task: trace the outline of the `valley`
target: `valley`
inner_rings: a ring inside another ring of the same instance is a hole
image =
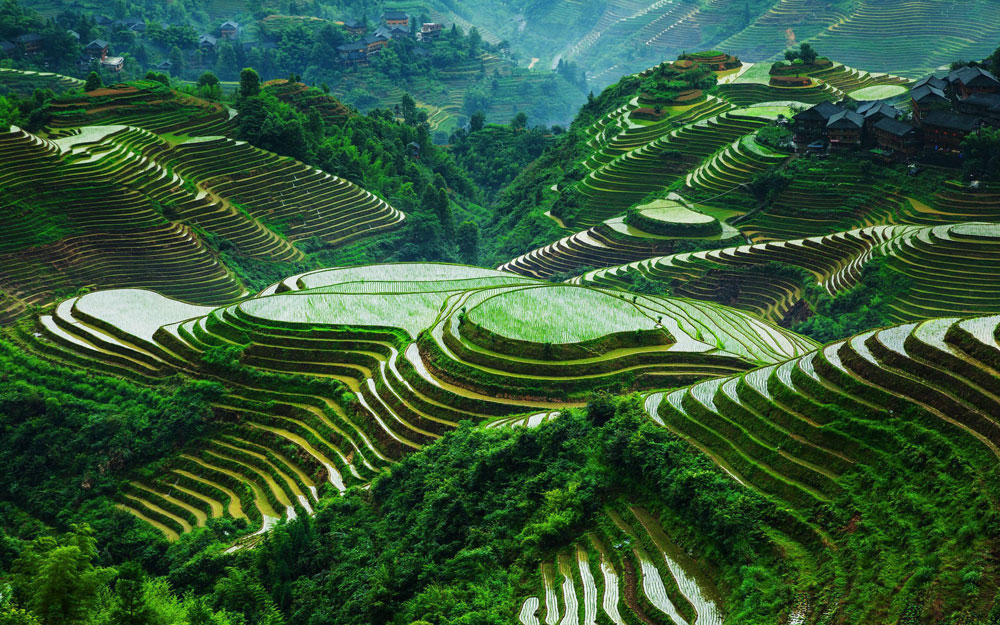
[[[1000,11],[987,0],[752,0],[737,6],[715,0],[363,3],[349,1],[118,3],[6,0],[0,12],[0,248],[0,623],[54,625],[105,623],[250,625],[519,623],[523,625],[990,624],[1000,621],[1000,142]]]

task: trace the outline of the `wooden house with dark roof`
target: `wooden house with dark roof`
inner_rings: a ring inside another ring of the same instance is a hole
[[[949,83],[946,79],[937,77],[934,75],[930,75],[917,81],[911,85],[911,90],[926,85],[930,86],[943,91],[947,88]]]
[[[239,23],[229,20],[220,25],[219,30],[220,37],[225,40],[231,40],[237,38],[239,31]]]
[[[339,45],[336,49],[339,57],[342,62],[349,65],[366,64],[368,59],[367,48],[366,44],[360,41]]]
[[[830,102],[822,102],[793,116],[795,141],[800,142],[808,141],[823,135],[828,121],[834,115],[845,110]]]
[[[831,150],[840,150],[860,147],[862,142],[864,125],[864,117],[856,112],[849,110],[841,110],[830,117],[825,126],[825,131]]]
[[[946,111],[932,111],[925,116],[921,125],[923,132],[926,150],[940,151],[959,152],[962,140],[981,126],[982,121],[979,117]]]
[[[889,118],[884,118],[875,122],[872,127],[872,134],[874,138],[875,145],[885,153],[886,158],[894,160],[905,159],[911,157],[919,152],[921,147],[921,140],[920,131],[912,125]]]
[[[910,91],[911,105],[913,112],[914,118],[919,122],[929,113],[933,111],[945,111],[950,110],[952,104],[951,101],[943,91],[929,84],[925,84]]]
[[[365,46],[367,55],[370,56],[377,54],[391,41],[386,36],[372,34],[365,37],[360,40]]]
[[[405,12],[399,11],[387,11],[382,14],[381,18],[384,25],[391,26],[400,26],[409,29],[409,16]]]
[[[102,61],[105,60],[109,52],[109,45],[107,41],[100,39],[95,39],[85,46],[84,51],[89,58],[98,59]]]
[[[25,33],[15,38],[14,42],[22,48],[25,55],[33,55],[41,52],[44,39],[42,36],[36,33]]]
[[[409,29],[396,26],[380,26],[371,34],[376,37],[382,37],[388,40],[395,40],[409,38],[411,34]]]
[[[947,79],[957,98],[964,99],[975,93],[1000,93],[1000,82],[995,75],[981,67],[966,66],[950,72]]]
[[[900,111],[894,107],[883,101],[871,101],[862,103],[857,109],[857,113],[864,118],[863,137],[863,143],[867,146],[874,146],[876,143],[874,132],[874,125],[878,122],[884,119],[889,119],[896,120],[900,115]]]
[[[205,51],[215,51],[218,43],[218,38],[208,34],[201,34],[198,39],[198,48]]]
[[[1000,94],[988,93],[974,93],[964,100],[960,100],[956,103],[956,107],[959,112],[981,118],[986,123],[995,127],[1000,127]]]
[[[857,109],[857,113],[861,115],[865,120],[866,127],[870,126],[881,119],[889,118],[890,119],[895,119],[900,116],[900,111],[893,106],[883,101],[873,101],[861,104]]]
[[[349,19],[344,21],[343,26],[348,33],[354,35],[362,35],[366,32],[366,27],[364,23],[357,20]]]

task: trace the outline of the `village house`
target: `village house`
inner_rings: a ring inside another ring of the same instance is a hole
[[[900,111],[882,100],[862,103],[857,109],[857,113],[861,115],[865,121],[865,127],[869,128],[882,119],[895,119],[899,117]]]
[[[863,139],[863,143],[868,146],[876,145],[874,127],[877,122],[886,119],[896,120],[899,116],[901,111],[883,101],[871,101],[862,103],[857,109],[857,113],[864,118]]]
[[[344,26],[345,30],[350,34],[357,36],[365,34],[366,28],[363,22],[356,20],[344,20]]]
[[[854,111],[848,110],[843,110],[829,117],[825,129],[831,150],[839,150],[856,148],[861,145],[864,126],[864,117]]]
[[[419,41],[432,41],[440,37],[444,30],[444,24],[430,22],[432,23],[422,23],[420,31],[416,34]]]
[[[17,48],[15,44],[5,40],[0,40],[0,58],[11,58],[15,56],[17,52]]]
[[[1000,93],[1000,80],[990,72],[980,67],[967,66],[954,70],[948,74],[947,80],[955,96],[961,99],[965,99],[976,93]]]
[[[793,116],[794,122],[794,133],[796,142],[806,142],[823,136],[827,123],[832,116],[843,111],[841,107],[829,102],[822,102]]]
[[[995,127],[1000,127],[1000,94],[988,93],[974,93],[967,98],[956,103],[956,107],[959,112],[981,118],[986,123]]]
[[[876,146],[885,152],[885,156],[890,159],[905,159],[911,157],[919,152],[921,148],[921,139],[919,131],[911,125],[889,118],[883,118],[873,123],[871,130]]]
[[[368,59],[367,48],[366,44],[360,41],[339,45],[336,49],[341,61],[349,65],[358,64],[366,64]]]
[[[411,34],[409,30],[398,26],[381,26],[374,31],[373,36],[385,38],[387,40],[395,40],[409,38]]]
[[[374,35],[369,35],[361,39],[361,41],[366,47],[366,53],[369,57],[378,53],[389,43],[389,39],[383,36],[372,34]]]
[[[914,88],[910,91],[911,105],[914,119],[919,123],[928,113],[935,111],[946,111],[951,109],[951,100],[945,95],[944,91],[936,87],[929,83]]]
[[[198,42],[198,46],[201,50],[206,51],[214,52],[218,43],[218,38],[207,34],[203,34],[199,36]]]
[[[159,63],[155,67],[158,71],[165,72],[169,73],[172,67],[172,62],[168,60],[164,60]]]
[[[84,51],[89,58],[94,59],[98,59],[103,62],[107,57],[109,50],[109,45],[107,41],[100,39],[96,39],[87,44]]]
[[[120,56],[106,56],[101,62],[102,68],[115,73],[122,71],[124,64],[124,57]]]
[[[36,54],[41,52],[44,39],[42,36],[36,33],[27,33],[19,36],[14,39],[14,42],[22,48],[26,56]]]
[[[239,24],[233,21],[225,21],[219,28],[220,37],[225,40],[233,40],[238,36],[239,30]]]
[[[405,12],[397,11],[387,11],[382,14],[381,18],[384,25],[402,27],[409,29],[409,17]]]
[[[922,121],[921,127],[923,131],[926,151],[960,152],[960,144],[965,137],[977,130],[981,123],[979,118],[969,115],[947,111],[934,111],[927,114]]]

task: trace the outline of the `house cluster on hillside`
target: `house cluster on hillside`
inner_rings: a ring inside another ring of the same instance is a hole
[[[365,65],[385,47],[390,41],[394,40],[414,38],[419,41],[433,41],[444,31],[444,25],[440,23],[423,23],[419,31],[415,33],[411,30],[409,14],[399,11],[388,11],[382,14],[380,26],[373,33],[365,35],[366,29],[364,24],[353,20],[345,21],[344,26],[348,33],[363,36],[358,40],[338,46],[337,51],[342,62],[348,65]]]
[[[985,125],[1000,127],[1000,79],[981,67],[966,66],[953,71],[943,78],[929,76],[915,83],[909,93],[912,115],[906,121],[901,111],[883,101],[864,102],[855,110],[828,102],[818,104],[794,116],[794,136],[796,144],[810,150],[828,149],[835,151],[865,147],[877,149],[886,159],[906,160],[922,152],[961,155],[961,141]]]

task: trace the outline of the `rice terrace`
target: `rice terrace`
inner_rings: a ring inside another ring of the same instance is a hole
[[[0,625],[1000,625],[1000,5],[989,0],[550,0],[496,3],[479,0],[173,0],[0,0]]]

